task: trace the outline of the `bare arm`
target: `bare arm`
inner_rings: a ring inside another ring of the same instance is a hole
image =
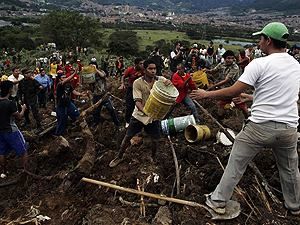
[[[74,69],[74,72],[67,78],[60,82],[63,84],[64,84],[72,79],[77,72],[77,68],[75,71]]]
[[[23,103],[21,112],[18,112],[18,111],[12,114],[15,118],[20,119],[24,116],[24,113],[26,109],[27,108],[25,104],[24,105]]]
[[[77,90],[73,90],[72,93],[77,96],[84,96],[86,94],[76,91]]]
[[[245,83],[238,81],[235,84],[227,88],[219,89],[221,90],[210,91],[206,91],[201,89],[197,90],[193,90],[191,94],[190,95],[192,99],[198,100],[206,98],[217,98],[219,99],[231,97],[235,97],[239,95],[244,91],[249,88],[251,88],[251,86]]]
[[[142,105],[142,100],[141,99],[137,99],[135,102],[136,107],[137,105],[138,110],[144,113],[143,109],[144,107],[143,103]]]
[[[217,87],[219,87],[229,82],[231,80],[229,78],[225,78],[225,79],[215,84],[207,89],[208,90],[212,90],[216,88]]]

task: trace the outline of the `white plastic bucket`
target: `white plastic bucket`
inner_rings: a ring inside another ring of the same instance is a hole
[[[193,115],[186,115],[188,116],[179,117],[168,119],[161,121],[161,126],[162,132],[163,134],[167,134],[179,132],[183,131],[187,126],[191,125],[195,125],[196,123],[195,119]]]

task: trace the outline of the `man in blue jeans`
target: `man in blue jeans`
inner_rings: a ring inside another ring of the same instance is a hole
[[[77,108],[71,99],[71,94],[73,94],[77,96],[83,96],[84,94],[76,91],[72,87],[70,80],[73,78],[77,71],[74,71],[72,75],[67,78],[66,78],[64,74],[57,74],[56,81],[57,85],[56,89],[57,105],[56,111],[57,117],[57,125],[55,133],[58,136],[63,135],[67,126],[68,117],[70,117],[72,121],[74,121],[78,118],[80,114]]]
[[[300,216],[300,175],[298,165],[299,160],[297,150],[297,136],[298,114],[297,103],[299,90],[300,72],[300,64],[291,56],[286,51],[287,40],[289,33],[285,25],[277,22],[267,24],[260,32],[252,34],[260,36],[259,45],[261,49],[267,56],[255,59],[246,67],[244,72],[236,82],[232,86],[222,89],[214,91],[196,90],[192,92],[191,97],[195,99],[212,98],[219,98],[234,97],[238,96],[245,90],[252,87],[255,89],[253,97],[253,103],[251,109],[251,115],[241,132],[237,136],[234,143],[228,163],[220,182],[214,191],[206,197],[206,204],[216,212],[220,214],[224,214],[226,204],[230,199],[236,186],[241,178],[251,160],[261,151],[266,147],[271,148],[274,154],[279,172],[282,191],[284,199],[284,205],[292,215]]]
[[[18,112],[17,106],[14,101],[9,100],[9,97],[12,91],[13,87],[13,82],[9,81],[4,81],[0,83],[1,96],[0,94],[0,162],[1,172],[0,170],[1,175],[6,173],[5,156],[10,150],[14,150],[19,157],[21,155],[22,165],[25,169],[27,162],[27,147],[24,138],[22,134],[18,128],[14,120],[16,118],[20,119],[23,116],[26,109],[26,104],[22,105],[22,109],[21,112]]]

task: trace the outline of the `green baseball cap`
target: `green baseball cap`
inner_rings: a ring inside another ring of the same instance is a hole
[[[264,34],[265,35],[276,40],[283,41],[287,41],[288,36],[289,38],[289,33],[287,28],[283,23],[277,22],[273,22],[268,24],[260,31],[252,34],[253,36],[258,35]]]

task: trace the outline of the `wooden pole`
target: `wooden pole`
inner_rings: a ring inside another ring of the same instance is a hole
[[[186,205],[194,207],[200,207],[205,209],[210,212],[210,209],[204,205],[200,204],[195,202],[178,199],[169,197],[162,196],[160,195],[147,192],[135,190],[136,189],[127,188],[112,184],[100,181],[87,178],[83,177],[85,178],[80,179],[85,182],[94,184],[99,185],[117,190],[130,193],[144,196],[156,199],[158,199],[162,200],[179,204]]]
[[[213,120],[213,122],[217,124],[220,128],[221,130],[232,143],[234,143],[234,138],[227,130],[227,129],[220,124],[217,119],[216,119],[202,106],[195,100],[193,100],[194,102],[201,110],[202,111]]]

